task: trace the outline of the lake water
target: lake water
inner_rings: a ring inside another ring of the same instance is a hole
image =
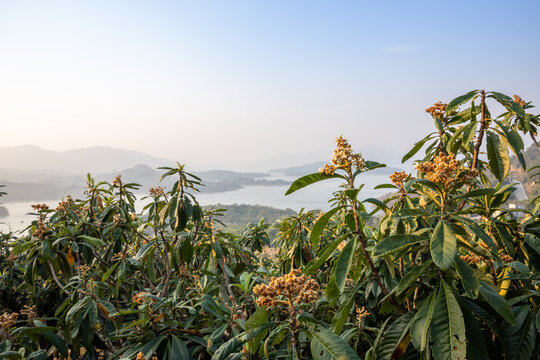
[[[332,198],[332,193],[339,189],[340,180],[332,179],[315,183],[288,196],[284,195],[289,186],[247,186],[238,190],[216,193],[197,193],[196,197],[201,205],[224,204],[224,205],[235,204],[264,205],[283,209],[288,208],[298,211],[302,208],[309,210],[316,209],[329,210],[328,200]],[[3,204],[9,211],[10,215],[0,219],[0,230],[5,231],[10,229],[15,231],[22,230],[32,222],[36,217],[27,214],[33,212],[31,205],[37,202],[16,202]],[[362,174],[357,181],[365,184],[360,194],[359,198],[379,197],[387,193],[388,189],[373,190],[374,186],[388,182],[388,175],[374,175]],[[150,199],[136,201],[139,212]],[[58,201],[40,201],[52,208],[57,207]],[[290,182],[295,179],[279,177]],[[141,198],[145,195],[141,194]]]

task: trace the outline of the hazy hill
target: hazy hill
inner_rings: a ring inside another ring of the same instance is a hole
[[[301,176],[316,172],[326,164],[326,161],[321,161],[292,167],[276,169],[269,170],[271,174],[277,174],[287,176]],[[386,167],[384,168],[379,168],[372,171],[371,174],[390,174],[396,171],[401,171],[402,169],[394,167]]]
[[[86,175],[76,175],[44,170],[0,170],[0,184],[6,185],[4,191],[8,194],[3,198],[4,202],[59,200],[67,193],[77,197],[82,195],[86,182]],[[265,173],[244,173],[220,170],[195,172],[196,176],[200,177],[205,186],[200,187],[200,192],[220,192],[236,190],[248,185],[273,186],[286,185],[290,183],[282,180],[268,180],[259,178],[269,176]],[[146,165],[138,165],[124,170],[104,173],[93,173],[92,176],[98,181],[112,181],[116,175],[121,175],[124,182],[135,183],[141,185],[138,192],[147,194],[150,187],[163,186],[169,190],[177,179],[173,176],[166,178],[161,182],[159,180],[164,171],[155,169]]]
[[[145,164],[152,167],[165,166],[173,164],[172,161],[151,156],[137,151],[125,150],[99,146],[62,151],[54,151],[48,150],[32,145],[23,145],[21,146],[0,148],[0,169],[34,170],[44,170],[48,172],[59,171],[78,174],[87,173],[105,173],[128,168],[133,167],[139,164]]]

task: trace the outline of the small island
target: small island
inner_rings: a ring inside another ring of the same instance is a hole
[[[0,206],[0,218],[6,217],[9,216],[9,212],[7,208],[3,206]]]

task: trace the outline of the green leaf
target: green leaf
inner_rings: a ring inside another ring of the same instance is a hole
[[[400,189],[396,186],[392,184],[380,184],[376,186],[375,185],[374,189],[383,189],[387,188],[395,190],[396,190]]]
[[[524,238],[527,244],[533,248],[536,252],[536,253],[540,255],[540,238],[534,235],[529,233],[525,233]]]
[[[427,217],[433,214],[422,210],[409,208],[405,208],[392,213],[391,217],[394,218],[398,219],[402,219],[414,217]]]
[[[416,314],[413,319],[411,325],[411,338],[414,345],[419,351],[423,352],[426,348],[428,343],[429,335],[429,330],[435,308],[436,292],[432,292],[425,301]]]
[[[526,274],[527,276],[530,272],[530,271],[529,267],[521,262],[517,261],[512,261],[514,262],[505,263],[505,266],[507,266],[514,269],[515,270],[519,273]]]
[[[430,244],[431,255],[435,264],[443,270],[447,270],[450,267],[454,260],[457,246],[457,240],[450,224],[445,220],[440,220],[433,232]]]
[[[354,238],[354,240],[347,243],[343,249],[337,261],[335,268],[335,278],[336,284],[340,292],[342,292],[345,286],[347,276],[349,272],[350,268],[357,242],[357,238]]]
[[[478,90],[473,90],[469,92],[454,99],[448,103],[446,107],[446,111],[449,112],[456,110],[457,110],[458,107],[466,102],[470,101],[478,92]]]
[[[487,134],[487,150],[490,169],[494,176],[501,182],[507,175],[510,168],[510,161],[507,147],[500,139],[498,135],[494,132],[488,131]]]
[[[462,308],[466,330],[467,346],[467,360],[489,360],[489,354],[485,342],[484,335],[481,330],[480,323],[466,306]]]
[[[407,272],[402,278],[398,284],[396,288],[396,294],[399,295],[404,291],[408,289],[422,274],[432,263],[431,259],[418,266],[413,266],[412,269]]]
[[[458,303],[448,284],[443,280],[435,302],[433,315],[430,328],[430,336],[433,342],[432,347],[432,354],[436,360],[462,360],[466,359],[466,342],[464,318]]]
[[[15,329],[12,333],[13,334],[22,334],[26,336],[28,335],[47,332],[52,331],[54,331],[59,330],[55,327],[49,326],[41,326],[37,327],[19,327]]]
[[[22,355],[17,352],[13,351],[5,351],[0,353],[0,359],[13,360],[17,360],[22,359]],[[45,354],[45,360],[46,358],[46,352]]]
[[[338,174],[329,175],[322,173],[315,173],[306,175],[294,181],[284,195],[288,195],[292,193],[309,185],[323,180],[334,178],[340,178],[345,180],[345,178]]]
[[[431,139],[431,135],[428,135],[428,136],[421,140],[416,143],[415,144],[411,150],[402,158],[402,163],[406,162],[409,159],[417,153],[424,145],[427,141]]]
[[[155,337],[153,338],[142,347],[140,351],[142,352],[147,359],[151,359],[152,356],[166,336],[162,335],[163,336]]]
[[[85,240],[87,243],[94,247],[96,247],[105,246],[106,244],[104,241],[98,238],[93,237],[85,235],[79,235],[78,238]]]
[[[315,250],[319,247],[318,246],[319,239],[325,227],[332,216],[338,211],[344,207],[342,206],[338,207],[337,207],[330,210],[318,219],[317,221],[313,226],[312,231],[311,229],[310,239],[312,244],[317,244],[317,246],[312,246]]]
[[[468,148],[470,152],[469,145],[474,137],[476,128],[478,123],[474,119],[471,123],[465,126],[466,129],[464,130],[462,138],[462,144],[467,150]],[[475,110],[471,107],[471,112]]]
[[[479,289],[479,281],[475,275],[474,271],[469,265],[469,264],[464,261],[459,257],[456,257],[454,260],[455,267],[462,281],[463,286],[469,297],[473,298],[477,298]]]
[[[340,290],[337,286],[335,276],[335,272],[333,272],[330,277],[325,289],[325,295],[328,300],[329,304],[332,306],[334,306],[340,294]]]
[[[363,199],[362,203],[366,203],[364,202],[370,203],[374,205],[381,210],[382,210],[385,212],[389,211],[388,206],[383,202],[377,199],[373,198],[368,198],[364,200]]]
[[[212,357],[212,360],[224,360],[228,359],[229,356],[235,352],[241,347],[243,343],[239,339],[240,335],[241,336],[245,334],[240,334],[232,338],[220,346],[216,351]]]
[[[169,348],[169,360],[191,360],[192,358],[186,345],[181,339],[175,336],[173,336]]]
[[[33,352],[25,359],[28,360],[46,360],[47,358],[47,352],[44,350],[38,350]]]
[[[356,293],[360,287],[358,285],[353,291],[345,293],[341,298],[345,299],[339,308],[334,317],[332,321],[330,329],[336,334],[339,335],[341,332],[346,321],[349,317],[350,312],[352,307],[356,301]]]
[[[475,234],[479,239],[483,241],[489,246],[492,251],[496,252],[497,248],[495,244],[491,238],[480,226],[476,221],[466,218],[462,217],[458,217],[464,225],[465,224],[467,228]]]
[[[348,345],[346,341],[331,331],[321,326],[316,330],[312,330],[311,333],[314,339],[322,346],[323,350],[331,359],[342,360],[360,360],[360,359],[353,349]],[[316,353],[311,355],[313,355],[314,359],[320,359],[322,355]],[[313,342],[312,347],[313,349]]]
[[[505,125],[498,121],[495,121],[499,127],[500,127],[504,134],[505,139],[509,146],[512,151],[519,161],[521,165],[524,170],[526,169],[526,163],[525,159],[523,155],[524,145],[523,141],[521,137],[517,131]]]
[[[263,307],[259,307],[248,319],[245,324],[245,329],[250,330],[254,329],[268,322],[268,310]],[[251,353],[255,353],[266,337],[269,329],[265,329],[257,334],[253,339],[248,342],[248,348]]]
[[[409,234],[399,234],[395,235],[392,235],[383,239],[375,246],[374,253],[375,256],[383,256],[391,253],[405,248],[411,245],[424,241],[428,240],[425,236]]]
[[[369,170],[373,170],[378,168],[382,168],[386,167],[386,164],[381,163],[373,161],[366,160],[365,163],[367,169]]]
[[[107,270],[107,272],[103,275],[101,280],[102,282],[106,282],[111,275],[113,271],[117,268],[120,263],[120,261],[117,262]]]
[[[457,153],[457,151],[462,144],[462,136],[463,132],[468,128],[464,126],[455,131],[455,133],[451,136],[446,145],[446,148],[448,152],[453,153]]]
[[[508,336],[506,340],[507,358],[518,360],[526,360],[533,359],[532,355],[536,342],[537,335],[534,323],[534,313],[529,313],[526,320],[521,328],[513,334]]]
[[[491,195],[495,193],[496,191],[496,189],[490,188],[481,188],[483,189],[478,189],[470,191],[460,196],[462,198],[478,197],[482,196]]]
[[[344,234],[332,242],[327,245],[319,252],[320,254],[317,259],[313,260],[307,264],[305,271],[304,269],[304,274],[309,275],[313,274],[317,269],[323,265],[334,251],[339,245],[349,234]]]
[[[256,312],[252,314],[246,322],[246,330],[250,330],[260,326],[267,322],[268,320],[268,311],[266,308],[262,307],[258,308]]]
[[[515,317],[511,310],[510,306],[507,302],[499,293],[486,283],[482,281],[479,289],[482,296],[491,307],[509,323],[513,326],[515,323]]]
[[[402,357],[405,351],[407,343],[410,341],[409,328],[411,324],[411,320],[414,314],[413,312],[409,312],[399,318],[393,323],[389,327],[385,333],[382,341],[377,350],[377,359],[383,360],[398,359]],[[405,349],[402,348],[404,344]],[[398,355],[397,352],[401,352]]]

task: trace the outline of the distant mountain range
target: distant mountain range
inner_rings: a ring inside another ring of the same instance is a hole
[[[36,170],[45,171],[49,173],[56,171],[63,173],[81,174],[88,173],[104,173],[116,171],[133,167],[140,164],[144,164],[151,167],[166,166],[174,164],[172,161],[156,157],[137,151],[126,150],[99,146],[62,151],[54,151],[48,150],[32,145],[24,145],[13,147],[4,147],[0,148],[0,169],[15,169],[21,171]]]
[[[67,194],[78,197],[82,196],[85,186],[87,173],[91,173],[97,181],[112,181],[116,175],[120,174],[125,182],[141,184],[140,193],[148,193],[149,188],[159,185],[171,188],[176,178],[166,178],[161,184],[159,180],[164,171],[156,169],[160,166],[175,166],[172,161],[151,156],[141,152],[105,147],[93,147],[64,151],[52,151],[31,145],[7,148],[0,148],[0,184],[6,185],[5,191],[9,195],[2,197],[1,202],[37,201],[56,200]],[[290,184],[290,180],[283,180],[278,177],[292,178],[315,172],[324,165],[322,161],[288,168],[276,169],[265,172],[240,172],[221,170],[196,171],[195,175],[201,178],[204,186],[199,189],[203,192],[220,192],[237,190],[245,186],[284,186]],[[390,168],[376,169],[376,174],[386,174],[400,169]]]

